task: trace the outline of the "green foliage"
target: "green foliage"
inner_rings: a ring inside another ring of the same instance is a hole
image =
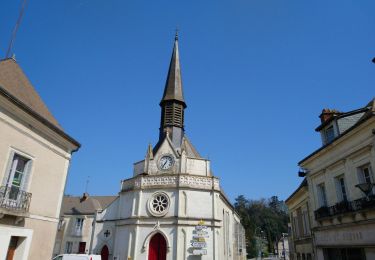
[[[235,199],[235,203],[234,205],[237,212],[241,218],[241,222],[244,227],[247,241],[247,249],[248,257],[252,258],[257,256],[259,248],[257,241],[265,239],[267,242],[268,252],[272,253],[276,251],[274,249],[275,243],[282,237],[282,233],[286,233],[288,229],[287,225],[289,220],[287,210],[284,202],[279,200],[277,196],[273,196],[267,200],[263,199],[257,200],[249,200],[242,195],[240,195]]]

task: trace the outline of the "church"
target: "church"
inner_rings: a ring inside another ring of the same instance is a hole
[[[159,140],[154,147],[149,145],[144,159],[134,164],[133,177],[121,181],[121,188],[118,198],[105,209],[96,213],[90,252],[102,255],[103,260],[111,259],[118,260],[192,260],[196,259],[217,260],[235,260],[246,259],[245,234],[238,215],[221,187],[219,179],[213,175],[210,166],[210,161],[200,156],[184,132],[184,114],[187,106],[184,99],[181,75],[178,42],[178,36],[176,35],[164,92],[160,103],[161,113]]]

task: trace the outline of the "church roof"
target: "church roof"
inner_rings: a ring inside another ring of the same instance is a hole
[[[82,199],[85,197],[75,196],[64,196],[63,200],[60,214],[63,215],[67,214],[68,215],[77,215],[94,214],[98,210],[102,210],[109,206],[118,196],[91,196],[87,195],[86,199]]]
[[[186,107],[185,101],[184,100],[182,84],[180,64],[178,45],[178,38],[176,33],[173,51],[168,72],[167,78],[163,95],[162,99],[160,103],[161,104],[166,101],[171,101],[173,100],[178,101],[183,103],[184,107]]]
[[[182,150],[183,148],[186,152],[186,154],[188,157],[195,158],[199,159],[202,158],[198,152],[190,141],[186,136],[184,136],[184,140],[182,146]]]

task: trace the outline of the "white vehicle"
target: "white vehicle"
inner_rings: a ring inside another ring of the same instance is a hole
[[[63,255],[59,255],[53,258],[52,260],[101,260],[101,256],[100,255],[96,255],[80,254],[61,254]]]

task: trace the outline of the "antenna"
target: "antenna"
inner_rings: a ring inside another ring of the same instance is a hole
[[[88,191],[88,188],[90,176],[87,176],[86,185],[85,189],[85,193],[89,192]]]
[[[19,15],[15,26],[13,30],[11,38],[6,54],[5,58],[9,58],[11,54],[12,50],[15,40],[18,29],[21,23],[24,12],[27,4],[27,0],[21,0],[22,2],[22,3]]]

